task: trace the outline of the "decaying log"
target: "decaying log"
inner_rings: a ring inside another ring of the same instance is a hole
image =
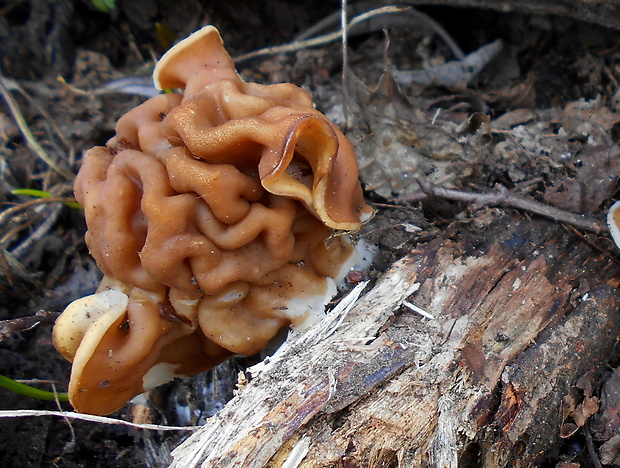
[[[557,441],[567,416],[565,397],[576,394],[576,381],[588,372],[598,372],[613,351],[620,328],[617,280],[620,268],[609,253],[596,249],[571,231],[547,221],[520,219],[518,215],[489,210],[480,222],[486,228],[455,231],[419,247],[397,263],[364,295],[359,284],[323,321],[303,333],[294,333],[273,357],[249,370],[250,379],[227,406],[173,452],[174,466],[276,467],[362,467],[469,466],[535,466]],[[430,320],[413,312],[406,304],[412,303],[436,317]]]

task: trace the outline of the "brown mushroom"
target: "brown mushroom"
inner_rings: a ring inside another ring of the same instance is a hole
[[[357,230],[373,211],[364,203],[354,150],[339,129],[314,108],[308,93],[290,84],[262,85],[241,81],[215,27],[207,26],[172,48],[159,62],[153,76],[159,88],[184,88],[183,94],[161,94],[125,114],[117,124],[115,137],[104,146],[87,151],[75,184],[76,199],[84,206],[88,230],[85,240],[105,276],[97,294],[72,303],[60,317],[54,331],[55,345],[73,364],[68,396],[77,411],[104,414],[122,407],[132,397],[175,376],[190,375],[213,366],[232,353],[255,354],[285,326],[299,327],[319,316],[335,289],[335,278],[344,276],[354,249],[345,236],[333,236],[335,230]]]
[[[162,312],[166,299],[148,291],[132,288],[128,295],[116,289],[104,290],[74,302],[60,316],[54,328],[54,344],[63,355],[73,363],[69,391],[72,405],[78,410],[85,409],[90,413],[105,414],[121,407],[134,396],[156,386],[166,382],[178,375],[189,375],[211,368],[229,356],[230,352],[212,343],[196,330],[196,325],[172,320]]]

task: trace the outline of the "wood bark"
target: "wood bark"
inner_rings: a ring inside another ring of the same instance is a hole
[[[366,293],[361,283],[323,321],[304,332],[294,333],[273,357],[249,370],[250,378],[228,405],[173,452],[174,466],[261,467],[412,467],[435,466],[525,467],[537,465],[558,441],[561,426],[568,419],[567,398],[582,398],[576,382],[585,375],[595,376],[606,364],[614,349],[620,330],[618,280],[620,269],[611,254],[596,248],[570,230],[547,221],[523,219],[491,209],[466,231],[455,230],[416,249],[397,263]],[[436,318],[430,320],[413,312],[406,304],[418,306]]]

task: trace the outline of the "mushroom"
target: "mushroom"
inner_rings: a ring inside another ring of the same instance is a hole
[[[334,234],[359,229],[373,212],[363,199],[354,149],[339,129],[314,108],[309,94],[291,84],[263,85],[245,82],[239,77],[216,29],[209,25],[173,47],[162,58],[154,70],[155,85],[161,88],[183,88],[183,94],[160,94],[130,111],[117,122],[116,135],[103,147],[95,147],[86,152],[74,187],[75,195],[84,208],[88,229],[85,240],[105,276],[96,294],[71,303],[56,322],[53,341],[60,352],[73,363],[69,392],[70,402],[80,412],[106,414],[122,407],[134,396],[178,376],[191,375],[216,365],[233,353],[256,354],[284,327],[300,328],[318,319],[356,255],[348,236]]]
[[[121,407],[134,396],[180,375],[189,375],[211,368],[229,356],[230,352],[210,342],[190,324],[172,321],[161,312],[163,298],[151,292],[133,288],[128,295],[116,289],[104,290],[71,303],[59,318],[54,328],[54,344],[64,357],[73,362],[68,393],[72,404],[77,410],[84,409],[93,414],[105,414]]]
[[[620,201],[616,201],[610,208],[608,212],[607,219],[607,223],[609,227],[612,238],[616,245],[620,248]]]

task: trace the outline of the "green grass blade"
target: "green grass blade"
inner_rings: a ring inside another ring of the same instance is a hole
[[[105,13],[109,13],[110,11],[116,7],[115,2],[115,0],[92,0],[92,3],[96,8]]]
[[[19,195],[30,196],[36,198],[48,198],[52,196],[49,192],[44,191],[36,189],[30,189],[24,188],[22,189],[15,189],[10,192],[14,195]],[[81,209],[84,208],[77,202],[68,201],[62,203],[73,208]]]
[[[4,387],[16,393],[37,399],[50,401],[54,401],[57,399],[62,402],[66,402],[69,400],[67,393],[57,393],[46,391],[44,391],[16,381],[0,374],[0,386]]]

